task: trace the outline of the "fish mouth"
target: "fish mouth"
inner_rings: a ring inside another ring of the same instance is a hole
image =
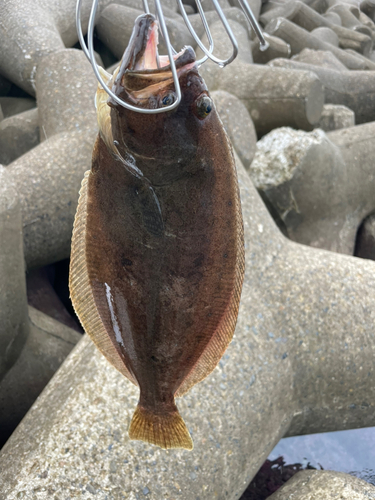
[[[114,84],[112,90],[118,97],[141,106],[153,96],[161,93],[167,89],[174,88],[173,76],[168,55],[158,55],[158,22],[152,14],[143,14],[136,19],[134,29],[116,76],[114,73]],[[176,67],[178,78],[189,70],[196,66],[196,56],[192,47],[186,46],[178,53],[172,56]]]

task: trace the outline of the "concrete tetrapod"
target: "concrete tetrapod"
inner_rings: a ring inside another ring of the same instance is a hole
[[[344,105],[351,109],[355,112],[355,120],[357,124],[360,124],[373,121],[375,114],[375,71],[349,71],[343,72],[286,59],[279,58],[271,61],[267,64],[273,67],[305,70],[311,71],[317,75],[324,87],[325,103]]]
[[[212,65],[204,64],[201,71],[202,75],[211,90],[224,90],[235,95],[244,103],[250,114],[255,126],[258,136],[266,134],[275,127],[288,126],[305,130],[312,130],[319,121],[324,106],[324,89],[318,77],[311,72],[301,71],[269,71],[270,66],[264,65],[250,64],[239,60],[236,64],[236,73],[234,77],[230,65],[217,72],[213,72],[210,76]]]
[[[3,21],[0,25],[0,44],[3,56],[0,61],[0,73],[33,96],[35,92],[35,72],[39,62],[45,55],[74,45],[78,39],[75,23],[76,0],[31,0],[9,0],[0,3],[0,17]],[[82,0],[81,18],[83,31],[86,33],[92,0]],[[98,14],[109,4],[112,0],[100,0],[98,10]],[[126,4],[130,0],[117,0],[117,2]]]
[[[0,454],[0,497],[9,500],[23,497],[31,500],[83,495],[88,491],[99,500],[175,498],[180,495],[185,500],[237,499],[281,436],[375,425],[374,399],[375,309],[375,266],[373,262],[310,248],[291,242],[281,235],[260,199],[242,165],[237,161],[245,225],[246,273],[238,322],[234,339],[215,371],[177,403],[193,436],[195,447],[192,452],[179,450],[165,451],[128,438],[127,429],[139,392],[103,358],[87,337],[79,343],[5,446]]]
[[[32,308],[28,308],[27,303],[22,234],[22,222],[20,205],[17,194],[12,185],[7,169],[0,167],[0,326],[0,448],[10,435],[72,348],[80,338],[80,334],[64,326]]]
[[[375,500],[375,487],[363,480],[345,473],[330,471],[307,470],[299,472],[277,491],[266,500],[288,500],[293,498],[293,500],[310,500],[312,491],[314,500],[325,500],[337,498],[341,500]]]
[[[78,195],[77,187],[84,173],[90,166],[93,145],[97,131],[97,124],[94,99],[97,83],[91,68],[82,51],[71,49],[63,49],[44,57],[38,66],[36,77],[36,85],[40,122],[41,138],[46,140],[12,163],[7,168],[11,180],[19,195],[22,213],[25,256],[27,268],[42,266],[68,257],[70,252],[70,239]]]
[[[305,48],[328,51],[332,52],[347,68],[354,70],[358,70],[375,69],[375,64],[371,60],[366,61],[341,49],[336,47],[329,43],[324,42],[296,24],[286,19],[280,17],[271,21],[265,28],[268,33],[282,39],[290,45],[292,55],[298,54],[302,50]]]
[[[292,240],[311,246],[353,255],[357,230],[362,221],[367,215],[375,210],[375,170],[373,165],[375,122],[325,133],[320,128],[311,133],[284,128],[274,130],[258,142],[257,151],[249,171],[254,183],[270,203],[286,226],[288,235]]]

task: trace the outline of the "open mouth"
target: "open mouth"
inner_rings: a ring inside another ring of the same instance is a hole
[[[136,19],[132,35],[120,65],[117,75],[113,75],[115,80],[113,90],[116,94],[122,97],[126,97],[135,103],[149,98],[151,94],[171,86],[173,86],[173,77],[168,55],[158,55],[158,23],[154,16],[150,14],[143,14]],[[173,56],[178,76],[195,66],[196,62],[196,58],[194,50],[189,46],[183,48],[181,51]]]
[[[135,30],[135,40],[130,39],[129,46],[133,51],[133,56],[129,62],[128,71],[133,71],[137,73],[146,71],[151,72],[157,71],[163,69],[170,69],[169,55],[159,55],[158,50],[158,40],[159,34],[158,27],[158,23],[153,15],[147,14],[136,19],[136,25],[140,26],[138,37]],[[177,69],[189,63],[195,63],[195,55],[191,47],[184,47],[181,51],[173,56]],[[133,46],[131,46],[133,41]]]

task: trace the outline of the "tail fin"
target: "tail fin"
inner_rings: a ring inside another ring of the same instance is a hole
[[[193,442],[184,422],[178,411],[164,414],[155,414],[138,405],[132,419],[129,430],[129,435],[130,439],[141,440],[158,446],[165,449],[172,448],[183,448],[189,450],[193,450]]]

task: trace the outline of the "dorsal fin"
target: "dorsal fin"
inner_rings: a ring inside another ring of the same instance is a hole
[[[86,258],[86,231],[88,179],[91,171],[87,171],[82,182],[77,210],[74,223],[72,241],[70,269],[69,286],[72,303],[76,313],[80,320],[85,331],[93,341],[97,347],[112,365],[132,382],[136,385],[138,385],[134,378],[125,365],[107,333],[104,325],[97,310],[89,280]]]
[[[244,276],[245,264],[244,235],[242,213],[239,192],[237,187],[236,205],[237,246],[236,267],[235,280],[233,289],[227,310],[218,328],[195,365],[184,380],[176,392],[175,397],[180,397],[190,390],[193,386],[201,381],[209,375],[217,365],[232,339],[236,325],[241,294]],[[234,158],[233,159],[233,168],[236,169]]]

